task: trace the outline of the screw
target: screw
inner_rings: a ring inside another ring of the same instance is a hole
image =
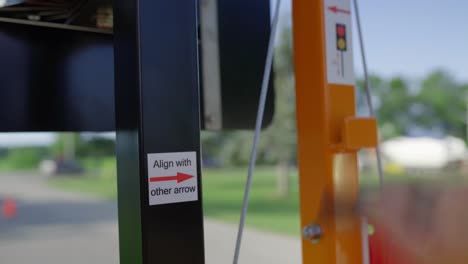
[[[314,244],[315,244],[319,243],[322,237],[323,233],[322,228],[317,224],[312,224],[305,227],[304,226],[303,232],[303,236],[304,238],[309,240]]]

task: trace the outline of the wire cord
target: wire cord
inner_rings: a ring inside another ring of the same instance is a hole
[[[281,0],[277,0],[272,23],[267,55],[264,72],[258,109],[256,123],[254,139],[250,160],[247,181],[244,194],[243,203],[239,225],[234,256],[233,264],[237,264],[239,259],[240,251],[246,216],[247,215],[249,198],[251,189],[253,172],[255,167],[259,142],[263,120],[266,101],[270,80],[273,63],[274,47],[276,34],[279,21],[279,15]]]
[[[358,4],[358,0],[354,0],[355,17],[356,19],[359,41],[364,73],[365,85],[366,97],[370,116],[376,117],[375,110],[373,104],[371,92],[371,87],[367,64],[367,60],[365,52],[365,47],[363,38],[363,34],[361,24]],[[378,139],[376,147],[377,166],[378,170],[379,178],[379,184],[380,188],[383,188],[384,182],[383,164],[382,161],[380,144]]]

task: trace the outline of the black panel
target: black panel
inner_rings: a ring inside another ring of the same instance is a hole
[[[265,64],[270,32],[270,0],[218,0],[218,10],[221,75],[223,119],[223,128],[232,129],[246,128],[251,130],[255,125],[256,115]],[[264,126],[272,122],[274,110],[274,100],[272,82],[270,82],[270,89],[265,111]]]
[[[0,132],[17,131],[109,131],[114,130],[114,103],[113,58],[112,35],[93,33],[6,23],[0,23],[0,60],[1,64],[0,79]]]
[[[72,30],[0,22],[0,132],[28,131],[115,131],[114,116],[114,82],[113,35]],[[269,0],[219,0],[219,29],[222,83],[223,129],[250,129],[254,127],[269,35],[270,12],[269,7]],[[270,90],[265,113],[264,125],[269,124],[274,116],[273,89]]]

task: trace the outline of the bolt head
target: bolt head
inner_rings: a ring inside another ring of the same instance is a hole
[[[313,243],[315,244],[319,243],[322,237],[323,233],[322,228],[317,224],[312,224],[305,227],[304,226],[303,232],[303,236],[304,238],[309,240]]]

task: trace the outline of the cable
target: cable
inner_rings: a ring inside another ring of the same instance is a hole
[[[269,42],[267,55],[264,72],[258,109],[256,122],[254,139],[249,166],[247,181],[244,194],[242,210],[240,220],[237,237],[234,258],[233,263],[236,264],[238,263],[239,256],[246,216],[248,208],[248,204],[252,182],[253,170],[254,170],[257,156],[257,152],[259,141],[263,120],[266,101],[269,86],[273,60],[275,38],[279,20],[279,15],[281,0],[277,0],[272,23]]]
[[[366,57],[364,43],[362,30],[358,5],[358,0],[353,0],[354,4],[355,14],[357,26],[360,45],[364,73],[367,104],[368,104],[370,116],[376,117],[374,108],[372,100],[370,80],[369,77],[367,65],[367,59]],[[378,139],[376,147],[377,164],[379,177],[379,185],[382,190],[384,183],[384,178],[382,161],[380,144]]]

